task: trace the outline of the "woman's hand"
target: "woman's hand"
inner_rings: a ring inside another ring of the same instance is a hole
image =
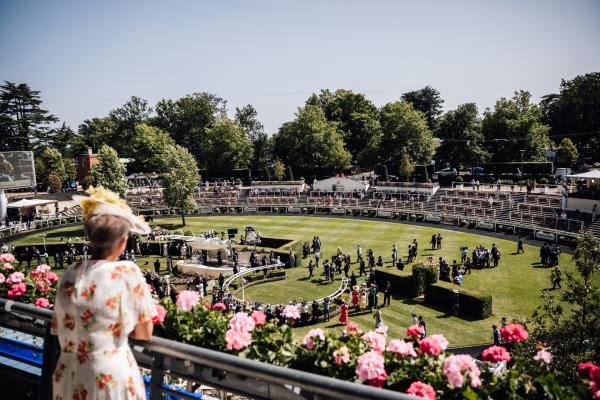
[[[153,324],[151,320],[147,322],[139,323],[135,325],[134,330],[128,336],[133,339],[140,340],[148,341],[152,337],[153,329]]]

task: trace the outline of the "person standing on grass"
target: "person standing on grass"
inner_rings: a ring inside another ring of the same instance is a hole
[[[552,271],[551,276],[553,285],[552,290],[556,290],[557,286],[559,287],[557,288],[562,288],[561,283],[561,272],[558,266],[556,266]]]
[[[501,337],[500,332],[495,324],[492,326],[493,332],[492,339],[495,346],[499,346],[501,345],[501,341],[500,339]]]
[[[437,244],[436,245],[437,249],[441,249],[442,247],[442,237],[441,233],[438,233],[437,236],[437,241],[436,239]]]
[[[160,272],[160,265],[161,267],[159,259],[157,258],[154,263],[154,267],[156,274],[159,274]]]
[[[524,253],[523,242],[523,240],[521,236],[519,236],[518,243],[517,254],[522,253]]]
[[[388,306],[390,305],[391,297],[391,285],[390,281],[387,281],[384,288],[383,293],[384,291],[384,299],[383,306]]]
[[[363,261],[362,260],[362,249],[360,245],[360,243],[357,247],[357,262]]]
[[[437,235],[434,233],[431,238],[431,242],[430,242],[432,246],[432,250],[435,250],[437,246]]]
[[[308,267],[309,273],[309,278],[312,278],[314,268],[313,261],[314,260],[310,260],[309,263]]]
[[[329,321],[330,319],[330,301],[329,297],[325,297],[323,301],[323,321]]]

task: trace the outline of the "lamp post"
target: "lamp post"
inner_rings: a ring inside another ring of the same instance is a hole
[[[41,236],[43,239],[44,250],[45,254],[47,252],[46,247],[46,238],[47,234],[41,234]]]

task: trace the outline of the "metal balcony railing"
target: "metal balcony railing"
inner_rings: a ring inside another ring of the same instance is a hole
[[[146,379],[150,400],[169,398],[192,399],[204,398],[193,392],[200,385],[212,387],[224,394],[234,394],[254,399],[300,400],[305,399],[317,400],[330,399],[358,400],[371,399],[394,400],[409,400],[418,398],[401,393],[335,379],[319,375],[246,359],[237,356],[156,337],[147,342],[131,341],[130,345],[139,366],[150,371]],[[37,308],[31,305],[0,299],[0,329],[4,332],[19,332],[40,342],[43,337],[43,346],[0,336],[0,374],[11,374],[14,378],[15,385],[29,383],[37,380],[39,399],[51,399],[52,375],[60,350],[56,336],[49,335],[49,323],[52,317],[52,311]],[[187,382],[186,390],[164,383],[167,376],[171,378],[179,378]],[[41,373],[37,374],[26,367],[41,368]]]

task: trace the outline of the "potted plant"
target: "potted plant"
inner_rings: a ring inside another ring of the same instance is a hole
[[[464,189],[463,180],[462,176],[459,175],[455,180],[456,184],[455,188],[456,187],[458,189]]]
[[[540,190],[541,193],[544,194],[548,192],[548,179],[544,177],[539,180],[539,184],[541,185]]]

